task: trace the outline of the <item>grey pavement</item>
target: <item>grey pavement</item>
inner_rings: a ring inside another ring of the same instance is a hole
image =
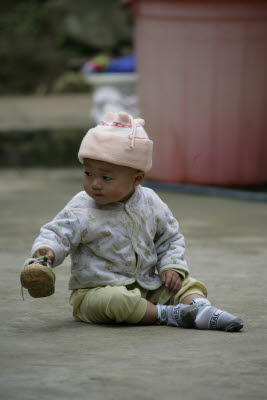
[[[89,112],[92,105],[91,95],[89,94],[76,94],[37,96],[0,96],[0,132],[18,131],[23,132],[46,129],[55,129],[66,128],[83,129],[89,125]]]
[[[37,96],[4,96],[0,97],[0,167],[27,166],[75,166],[78,160],[76,156],[69,156],[77,152],[82,138],[92,123],[90,117],[90,112],[92,105],[92,97],[89,92],[85,94],[74,94]]]
[[[88,399],[93,400],[159,400],[215,400],[219,399],[242,400],[262,400],[266,398],[267,346],[266,339],[267,321],[266,317],[267,223],[267,204],[206,196],[157,192],[166,201],[179,221],[187,242],[187,257],[192,275],[207,283],[210,301],[215,305],[243,318],[245,325],[243,331],[236,333],[190,330],[160,326],[127,326],[91,325],[74,321],[68,301],[69,293],[67,286],[70,266],[69,258],[57,269],[56,291],[53,296],[42,299],[34,299],[25,293],[25,302],[21,298],[19,280],[20,269],[42,224],[51,219],[73,195],[82,188],[82,177],[80,169],[15,169],[0,171],[0,237],[1,261],[0,299],[1,303],[0,326],[0,397],[4,400]]]

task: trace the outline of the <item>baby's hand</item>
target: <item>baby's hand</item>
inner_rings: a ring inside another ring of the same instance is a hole
[[[33,256],[35,258],[37,258],[41,256],[45,256],[45,254],[48,258],[48,261],[51,266],[55,258],[54,253],[50,248],[46,247],[41,247],[37,249]]]
[[[175,271],[171,270],[167,270],[161,273],[161,279],[165,286],[167,292],[173,294],[175,294],[181,289],[182,285],[182,279],[179,274]]]

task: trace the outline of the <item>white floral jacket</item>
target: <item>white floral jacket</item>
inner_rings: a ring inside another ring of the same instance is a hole
[[[62,263],[66,256],[71,255],[71,275],[69,283],[69,290],[109,285],[126,285],[136,282],[143,288],[151,290],[159,288],[162,284],[160,274],[165,270],[171,269],[176,270],[185,278],[188,274],[188,269],[184,256],[185,248],[184,237],[179,231],[179,224],[170,211],[153,190],[138,185],[132,197],[125,204],[120,202],[100,206],[83,191],[77,194],[52,221],[43,226],[32,248],[32,256],[39,247],[45,246],[51,248],[55,254],[54,267]]]

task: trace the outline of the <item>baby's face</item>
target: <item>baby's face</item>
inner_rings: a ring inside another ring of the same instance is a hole
[[[84,159],[84,189],[89,196],[99,204],[104,205],[115,202],[126,202],[134,192],[136,186],[142,182],[144,178],[144,173],[128,167],[120,166],[113,164],[107,162],[89,159]]]

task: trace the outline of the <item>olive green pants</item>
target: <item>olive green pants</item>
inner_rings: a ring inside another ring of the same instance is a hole
[[[147,301],[153,301],[162,304],[175,305],[182,301],[187,296],[191,294],[197,294],[207,297],[207,291],[205,285],[193,278],[188,278],[183,281],[182,287],[175,295],[167,293],[163,285],[159,288],[155,290],[146,290],[136,283],[126,286],[108,286],[83,289],[77,289],[72,292],[70,299],[70,303],[73,307],[73,316],[79,320],[90,323],[121,323],[125,322],[131,324],[136,324],[142,320],[147,308]]]

